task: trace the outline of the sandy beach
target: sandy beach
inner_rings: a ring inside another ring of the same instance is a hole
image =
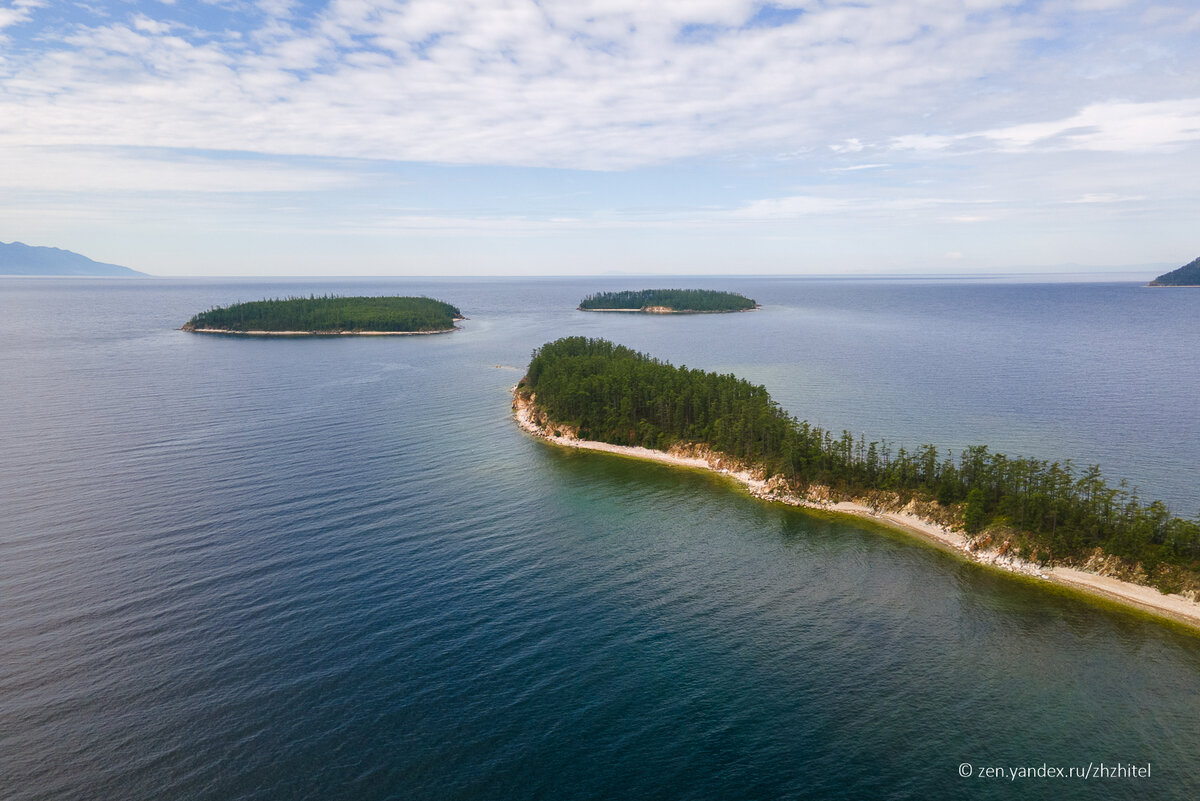
[[[429,335],[447,333],[460,330],[457,326],[451,328],[432,331],[340,331],[336,332],[316,331],[241,331],[226,329],[204,328],[180,328],[183,330],[195,333],[207,333],[246,336],[388,336]]]
[[[577,306],[577,311],[594,312],[637,313],[662,315],[667,314],[711,314],[734,313],[759,310],[762,305],[747,309],[713,310],[676,310],[668,307],[658,306],[652,306],[641,308],[596,308],[590,309]]]
[[[532,406],[514,394],[514,415],[522,429],[534,436],[559,446],[604,452],[680,466],[707,470],[728,476],[746,486],[752,495],[762,499],[815,510],[851,515],[876,521],[918,537],[955,553],[967,560],[1051,582],[1089,595],[1135,608],[1200,630],[1200,604],[1180,595],[1166,595],[1154,588],[1068,567],[1046,567],[989,549],[971,549],[971,539],[962,532],[950,529],[911,513],[878,510],[855,502],[823,502],[802,498],[780,491],[777,485],[747,471],[730,468],[719,455],[696,456],[578,439],[565,433],[557,435],[541,426],[533,419]]]

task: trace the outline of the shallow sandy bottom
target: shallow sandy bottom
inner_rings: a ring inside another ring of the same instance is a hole
[[[971,551],[965,535],[909,513],[879,511],[854,502],[820,503],[768,493],[766,483],[747,472],[716,467],[706,459],[678,455],[642,447],[622,446],[555,435],[533,422],[528,405],[514,403],[514,414],[520,426],[530,434],[560,446],[611,453],[679,466],[708,470],[731,477],[743,484],[757,497],[794,506],[857,516],[884,523],[955,551],[968,560],[1046,580],[1094,596],[1137,608],[1200,629],[1200,604],[1180,595],[1166,595],[1154,588],[1067,567],[1046,567],[991,551]]]

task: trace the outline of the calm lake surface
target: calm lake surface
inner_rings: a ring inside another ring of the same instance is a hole
[[[719,477],[598,454],[561,452],[523,435],[510,420],[510,393],[535,347],[563,335],[603,336],[682,365],[738,374],[765,385],[786,410],[821,425],[907,446],[987,444],[1006,453],[1094,463],[1189,517],[1200,508],[1200,351],[1195,347],[1200,291],[1152,290],[1133,285],[908,280],[580,279],[245,281],[2,279],[0,290],[0,794],[5,799],[337,799],[1200,798],[1200,636],[970,564],[895,533],[758,502]],[[457,304],[470,318],[451,336],[265,339],[191,335],[176,330],[193,312],[234,301],[323,292],[425,294]],[[740,291],[764,303],[758,313],[670,317],[582,314],[573,307],[593,290],[681,284]],[[978,779],[981,768],[1085,766],[1151,763],[1150,779]]]

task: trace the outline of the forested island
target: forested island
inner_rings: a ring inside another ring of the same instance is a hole
[[[962,551],[1030,567],[1025,571],[1045,578],[1057,566],[1083,569],[1196,599],[1200,584],[1200,522],[1174,517],[1159,500],[1146,504],[1123,484],[1108,485],[1097,465],[1079,469],[1073,463],[1009,457],[979,444],[954,457],[929,444],[911,451],[843,432],[839,435],[791,416],[773,401],[764,387],[733,376],[672,365],[602,339],[571,337],[549,343],[535,351],[526,375],[515,390],[514,406],[526,427],[564,444],[577,440],[633,446],[704,459],[703,464],[750,472],[764,497],[826,508],[854,507],[876,517],[916,516],[947,531],[963,532]]]
[[[1195,287],[1200,286],[1200,256],[1191,262],[1179,268],[1159,276],[1147,285],[1152,287],[1175,286]]]
[[[192,317],[181,330],[208,333],[283,335],[391,334],[432,334],[456,330],[455,321],[465,319],[457,307],[441,301],[425,297],[380,296],[376,297],[348,297],[328,295],[254,301],[213,308]]]
[[[583,311],[613,311],[655,313],[715,313],[753,310],[759,306],[755,301],[736,293],[710,290],[650,289],[598,293],[586,296],[577,307]]]

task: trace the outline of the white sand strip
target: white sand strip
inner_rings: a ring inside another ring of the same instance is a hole
[[[460,329],[456,326],[451,328],[432,331],[288,331],[260,331],[256,330],[242,331],[226,329],[204,328],[180,329],[196,333],[207,333],[249,336],[392,336],[427,335],[449,333]]]
[[[542,427],[533,419],[532,405],[514,395],[514,414],[521,428],[535,436],[560,446],[611,453],[680,466],[709,470],[732,478],[747,486],[753,495],[763,499],[806,508],[852,515],[882,522],[957,552],[965,559],[1012,572],[1038,577],[1087,594],[1123,604],[1200,629],[1200,604],[1180,595],[1166,595],[1154,588],[1068,567],[1045,567],[991,550],[970,550],[968,536],[911,513],[883,511],[853,502],[822,503],[769,491],[767,482],[745,470],[732,470],[721,466],[720,459],[693,457],[640,447],[624,446],[578,439],[565,433],[556,435]]]

